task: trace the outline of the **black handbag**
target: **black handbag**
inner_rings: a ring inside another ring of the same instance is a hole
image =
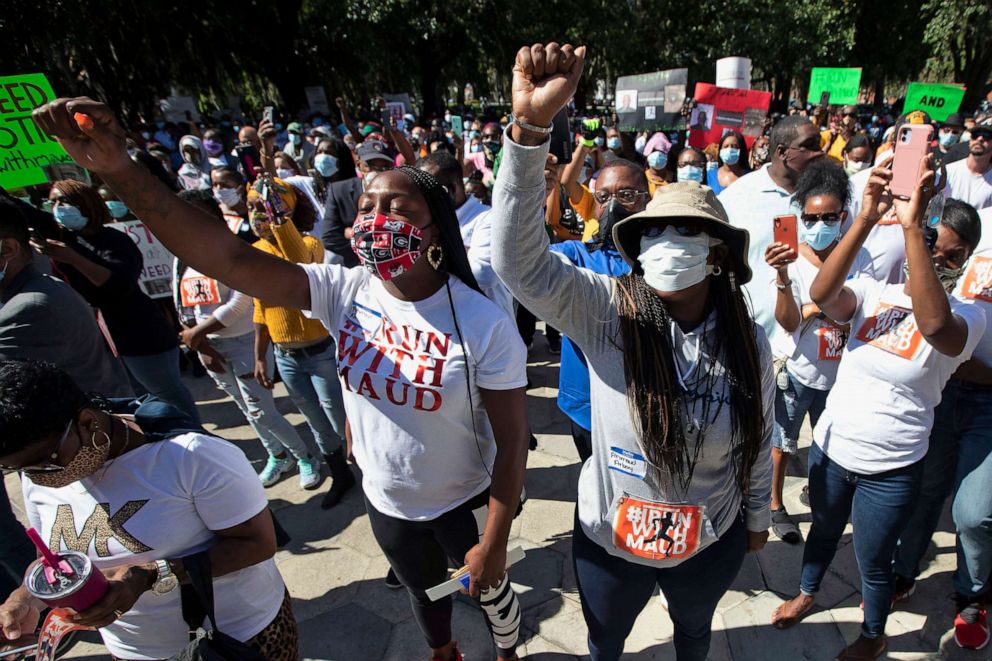
[[[190,584],[181,586],[181,600],[183,617],[190,629],[191,641],[180,653],[172,657],[169,661],[266,661],[266,657],[256,651],[248,645],[225,634],[218,629],[214,609],[213,580],[208,552],[206,551],[183,558],[183,565],[190,578]],[[213,630],[208,631],[203,628],[205,618],[208,618]]]

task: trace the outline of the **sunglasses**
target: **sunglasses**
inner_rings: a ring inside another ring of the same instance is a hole
[[[669,227],[673,227],[678,235],[685,237],[692,237],[697,236],[703,232],[703,228],[698,225],[655,224],[645,227],[642,232],[642,236],[649,238],[655,238],[659,236]]]
[[[803,214],[801,217],[802,221],[807,228],[811,228],[816,222],[822,222],[828,225],[833,225],[841,221],[841,213],[837,212],[826,212],[828,213],[816,214]]]
[[[592,195],[598,204],[603,205],[608,203],[611,198],[615,197],[620,204],[627,206],[634,204],[640,197],[649,195],[647,191],[640,191],[632,189],[621,189],[614,193],[610,193],[605,191],[597,191]]]
[[[64,466],[54,463],[57,459],[63,445],[70,431],[75,420],[71,419],[67,424],[62,436],[49,456],[49,461],[42,464],[23,466],[19,468],[7,466],[0,464],[0,471],[5,475],[16,472],[23,471],[30,473],[45,473],[63,470]]]

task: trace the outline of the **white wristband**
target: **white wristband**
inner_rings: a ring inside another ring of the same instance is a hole
[[[512,122],[522,128],[530,132],[548,136],[552,131],[552,127],[541,127],[524,122],[513,116]]]

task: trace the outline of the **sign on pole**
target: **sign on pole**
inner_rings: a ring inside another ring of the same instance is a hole
[[[814,67],[811,72],[808,99],[810,103],[818,103],[824,92],[830,92],[829,100],[831,105],[858,104],[862,68],[834,68]]]
[[[945,121],[949,115],[958,111],[966,90],[963,86],[952,84],[936,84],[912,82],[907,89],[904,105],[904,112],[919,110],[927,112],[934,121]]]
[[[30,113],[37,107],[53,100],[55,95],[44,74],[37,73],[0,77],[0,186],[10,189],[47,182],[44,167],[55,164],[71,162],[70,158],[57,142],[43,133],[35,124]]]

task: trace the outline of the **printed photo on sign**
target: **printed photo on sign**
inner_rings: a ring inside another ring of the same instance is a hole
[[[615,547],[633,555],[651,560],[680,559],[690,556],[698,549],[702,526],[703,506],[672,505],[623,497],[618,504],[613,525]]]
[[[735,127],[740,127],[743,121],[744,116],[743,113],[728,110],[718,109],[716,112],[716,122],[721,125]]]
[[[840,360],[847,342],[848,334],[844,331],[838,328],[831,326],[827,326],[817,329],[816,333],[818,337],[818,359],[822,361],[838,361]]]
[[[761,135],[764,127],[766,112],[763,110],[755,108],[749,108],[745,110],[742,128],[742,134],[746,136],[757,137]]]
[[[690,119],[690,128],[694,130],[708,131],[712,126],[714,111],[714,106],[707,104],[697,104],[692,111]]]
[[[636,112],[638,91],[636,90],[618,90],[616,100],[617,104],[616,111],[619,114]]]
[[[910,361],[916,357],[922,342],[922,336],[919,331],[912,310],[881,302],[878,308],[872,316],[866,318],[859,329],[856,336],[859,340]]]
[[[644,109],[644,116],[646,120],[654,120],[656,117],[656,106],[646,106]]]
[[[686,86],[682,84],[665,85],[664,95],[664,112],[669,113],[680,113],[686,97]]]
[[[992,257],[980,256],[974,256],[962,283],[961,293],[965,298],[992,302]]]

